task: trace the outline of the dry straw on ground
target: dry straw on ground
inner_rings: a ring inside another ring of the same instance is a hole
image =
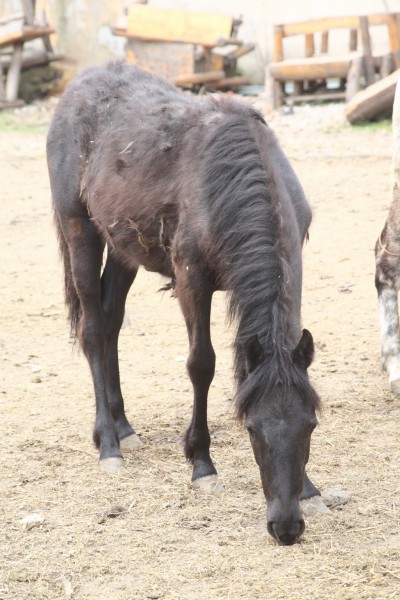
[[[326,516],[308,518],[303,541],[292,547],[278,547],[266,532],[264,503],[258,474],[246,434],[232,417],[231,332],[225,328],[223,294],[217,294],[213,315],[213,337],[217,355],[217,370],[210,403],[212,450],[225,493],[207,497],[190,487],[190,470],[183,458],[180,439],[190,418],[191,391],[183,362],[175,358],[186,355],[186,334],[176,301],[157,293],[159,278],[141,272],[127,301],[131,325],[121,335],[122,377],[128,412],[145,444],[139,452],[127,455],[127,469],[120,477],[99,473],[90,439],[94,404],[86,361],[69,345],[61,285],[61,270],[51,223],[44,146],[48,112],[22,112],[5,125],[1,115],[0,159],[3,217],[1,225],[2,255],[1,354],[2,358],[0,520],[0,598],[17,600],[62,599],[102,600],[161,599],[165,600],[314,599],[400,599],[399,529],[400,403],[387,389],[385,377],[380,373],[373,248],[390,202],[390,131],[387,126],[352,129],[343,122],[341,105],[332,106],[295,109],[294,115],[277,115],[271,122],[303,183],[314,210],[314,220],[304,254],[304,325],[313,332],[318,350],[311,375],[325,403],[319,429],[314,433],[309,472],[321,489],[340,487],[352,493],[351,502]],[[19,521],[34,512],[43,515],[44,522],[27,530]]]

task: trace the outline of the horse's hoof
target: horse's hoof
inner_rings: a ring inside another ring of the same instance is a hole
[[[400,396],[400,380],[398,377],[397,379],[389,380],[391,390],[395,395]]]
[[[120,473],[125,467],[125,460],[121,457],[109,457],[111,458],[106,458],[99,461],[99,467],[103,470],[109,473]]]
[[[136,433],[134,433],[120,440],[120,448],[123,450],[135,450],[139,448],[143,445],[139,437]]]
[[[331,510],[326,506],[321,496],[313,496],[313,497],[301,501],[300,506],[304,516],[308,517],[321,514],[330,514]]]
[[[192,481],[192,486],[208,493],[219,493],[224,491],[223,485],[220,482],[217,475],[214,474],[202,477],[201,477]]]

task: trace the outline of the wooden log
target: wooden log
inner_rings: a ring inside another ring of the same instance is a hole
[[[204,84],[209,82],[221,80],[221,79],[225,78],[225,71],[210,71],[208,72],[203,72],[187,74],[179,76],[175,78],[175,84],[181,86],[188,86],[200,84]]]
[[[355,94],[349,103],[345,106],[345,114],[348,121],[352,124],[368,121],[378,117],[391,109],[394,99],[396,85],[400,75],[400,68],[387,77],[378,81],[367,88]]]

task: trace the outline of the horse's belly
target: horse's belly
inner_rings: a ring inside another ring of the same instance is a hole
[[[128,219],[127,220],[116,222],[101,230],[109,248],[121,262],[129,268],[135,269],[139,266],[143,266],[146,270],[159,273],[164,276],[169,277],[173,277],[173,270],[168,241],[162,236],[158,230],[142,227],[132,220]]]

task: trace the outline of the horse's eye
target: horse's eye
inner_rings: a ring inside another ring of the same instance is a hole
[[[245,423],[245,427],[251,437],[254,437],[255,435],[255,429],[253,424],[251,423]]]

